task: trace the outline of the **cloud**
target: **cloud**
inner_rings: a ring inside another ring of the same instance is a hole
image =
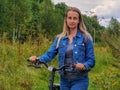
[[[74,6],[80,9],[83,14],[86,13],[87,14],[91,14],[92,12],[92,15],[97,15],[99,17],[104,17],[109,18],[113,17],[118,18],[120,17],[120,11],[119,13],[120,8],[119,3],[120,5],[120,0],[51,0],[56,4],[59,2],[64,2],[69,6]]]
[[[117,6],[117,2],[112,0],[104,0],[100,5],[96,6],[94,6],[96,7],[90,10],[90,11],[95,13],[93,14],[96,14],[98,16],[108,16],[108,17],[113,15],[113,17],[115,12],[116,13],[119,11],[115,10],[118,8],[116,8]],[[117,12],[116,12],[116,11],[117,11]],[[113,12],[114,12],[114,13],[113,13]]]
[[[90,16],[92,15],[96,15],[98,16],[98,20],[100,24],[106,27],[107,27],[111,18],[112,17],[116,18],[119,22],[120,20],[120,11],[119,13],[120,9],[120,0],[51,0],[56,4],[59,2],[65,2],[66,4],[66,5],[70,6],[74,6],[80,9],[82,13]]]

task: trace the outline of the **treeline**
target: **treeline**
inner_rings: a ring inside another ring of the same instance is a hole
[[[54,5],[51,0],[0,0],[0,36],[1,40],[4,34],[11,42],[21,41],[20,42],[24,43],[28,38],[29,36],[33,41],[38,40],[39,42],[40,38],[39,40],[40,35],[42,35],[50,40],[53,40],[55,35],[60,33],[62,31],[63,25],[63,21],[65,12],[67,8],[67,5],[64,3],[59,3],[55,5]],[[83,18],[87,27],[88,31],[91,33],[94,38],[94,41],[98,42],[99,40],[100,42],[100,31],[106,29],[102,26],[101,26],[97,20],[97,16],[89,17],[85,15],[83,15]]]
[[[13,41],[22,40],[20,39],[25,40],[28,35],[29,35],[34,39],[36,39],[39,35],[39,33],[42,33],[47,36],[47,37],[51,35],[52,36],[60,31],[62,29],[61,25],[62,27],[64,13],[67,6],[63,3],[61,4],[55,5],[50,1],[52,0],[0,0],[0,37],[4,36],[3,35],[3,33],[7,33],[7,37],[11,40]]]

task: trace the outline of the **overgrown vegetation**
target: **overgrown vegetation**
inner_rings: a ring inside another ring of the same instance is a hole
[[[50,76],[50,72],[43,68],[41,69],[37,69],[29,67],[26,66],[30,63],[27,62],[27,58],[32,55],[40,55],[44,53],[49,47],[51,44],[48,39],[45,39],[44,37],[44,41],[43,43],[39,45],[35,44],[32,44],[31,41],[26,42],[28,43],[22,44],[14,44],[8,43],[10,42],[5,39],[1,44],[0,42],[0,59],[1,57],[0,64],[0,89],[3,90],[22,90],[20,89],[27,90],[34,90],[38,89],[47,90]],[[89,90],[119,90],[120,88],[119,83],[120,85],[120,77],[119,68],[117,68],[113,66],[115,58],[113,56],[112,51],[108,45],[104,46],[100,46],[97,44],[95,44],[95,51],[96,61],[96,65],[89,74],[90,78],[90,83]],[[51,65],[57,67],[57,58],[56,58],[48,65]],[[55,82],[59,82],[59,74],[57,74]]]
[[[37,55],[37,56],[41,55],[45,52],[46,52],[52,43],[54,37],[62,31],[63,21],[64,16],[67,5],[64,4],[66,3],[60,3],[55,5],[50,1],[52,0],[21,0],[23,1],[17,0],[0,0],[0,90],[47,90],[49,81],[50,73],[44,69],[38,69],[27,67],[28,63],[27,58],[33,55]],[[97,16],[90,17],[85,15],[82,15],[88,30],[91,34],[93,38],[94,42],[95,49],[96,65],[89,74],[90,78],[90,83],[89,90],[119,90],[120,88],[120,75],[119,71],[120,67],[120,23],[115,18],[111,18],[111,20],[108,27],[106,28],[100,25],[98,21],[97,20]],[[57,67],[57,57],[48,65],[51,65]],[[55,81],[59,83],[59,74],[57,74]]]

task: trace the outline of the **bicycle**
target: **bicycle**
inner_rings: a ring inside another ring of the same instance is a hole
[[[56,71],[62,70],[66,68],[66,67],[70,67],[68,65],[64,65],[59,68],[55,68],[55,67],[48,66],[48,64],[39,60],[37,62],[32,65],[27,65],[30,66],[37,68],[41,68],[41,64],[43,64],[50,72],[51,70],[51,76],[49,81],[50,81],[48,86],[49,90],[60,90],[60,84],[54,83],[54,80]],[[29,61],[29,60],[30,59],[26,60]]]

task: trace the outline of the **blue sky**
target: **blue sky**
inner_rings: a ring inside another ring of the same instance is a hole
[[[62,2],[64,2],[67,4],[65,5],[72,6],[79,8],[83,14],[92,15],[97,15],[100,20],[101,24],[104,23],[105,25],[105,22],[100,19],[104,17],[107,23],[107,20],[108,22],[110,18],[113,17],[119,20],[120,22],[120,0],[53,0],[51,1],[55,4]]]

